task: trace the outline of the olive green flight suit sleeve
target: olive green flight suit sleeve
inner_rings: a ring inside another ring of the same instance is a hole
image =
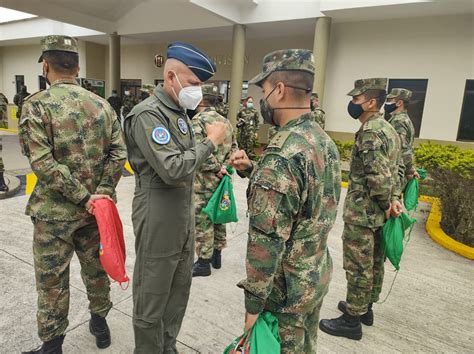
[[[367,184],[369,191],[369,196],[375,200],[382,210],[387,210],[390,206],[393,189],[393,177],[397,178],[397,176],[391,176],[390,163],[387,154],[383,152],[383,143],[377,134],[373,131],[361,131],[360,142],[360,151],[367,179]]]
[[[168,129],[168,124],[165,119],[149,111],[146,111],[137,116],[132,123],[132,134],[137,145],[149,164],[164,182],[171,185],[181,182],[193,177],[194,173],[205,160],[211,155],[215,148],[212,142],[207,138],[195,145],[195,147],[182,151],[172,138],[169,143],[161,145],[155,142],[152,138],[152,133],[155,128],[160,126]]]
[[[302,184],[301,176],[297,176],[298,169],[291,168],[291,162],[277,155],[267,155],[263,163],[256,172],[257,176],[252,182],[249,198],[249,233],[246,262],[247,278],[239,283],[239,287],[245,289],[245,306],[248,313],[257,314],[263,311],[266,301],[273,289],[273,281],[276,273],[281,264],[282,258],[285,251],[285,243],[290,237],[293,225],[299,209],[300,198],[299,197]]]
[[[217,173],[221,170],[221,165],[214,154],[211,154],[203,163],[199,168],[200,172],[208,172]],[[207,138],[205,127],[205,122],[200,121],[195,123],[193,120],[193,124],[196,142],[200,142]]]
[[[126,149],[120,124],[116,116],[115,112],[110,112],[113,116],[112,134],[107,159],[105,163],[104,169],[100,183],[96,190],[96,194],[105,194],[110,196],[114,196],[116,187],[122,175],[122,168],[126,162],[127,156]]]
[[[90,197],[90,193],[80,181],[73,176],[67,166],[59,163],[54,158],[53,153],[53,148],[44,122],[42,118],[45,113],[38,102],[33,103],[26,101],[23,107],[22,118],[19,129],[20,140],[23,144],[22,149],[23,153],[28,157],[32,170],[40,181],[45,184],[48,184],[50,188],[59,192],[76,205],[85,204]]]

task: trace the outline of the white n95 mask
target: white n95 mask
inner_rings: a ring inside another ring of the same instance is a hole
[[[183,87],[176,73],[174,73],[176,78],[178,82],[181,87],[181,89],[178,96],[177,96],[179,104],[182,108],[190,110],[195,110],[203,98],[201,86],[191,86]],[[173,89],[176,96],[174,88]]]

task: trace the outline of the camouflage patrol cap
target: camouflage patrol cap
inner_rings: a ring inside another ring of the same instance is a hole
[[[278,71],[304,71],[314,75],[315,73],[315,67],[314,56],[312,51],[304,49],[286,49],[272,52],[266,55],[263,60],[263,67],[262,72],[249,81],[249,84],[254,84],[260,86],[263,81],[271,74]]]
[[[145,92],[149,92],[149,93],[153,91],[155,89],[155,85],[151,84],[143,84],[141,88],[140,87],[140,91]]]
[[[353,89],[346,95],[353,96],[357,96],[362,94],[368,90],[385,90],[387,85],[387,78],[370,78],[366,79],[360,79],[355,81],[354,85],[354,89]]]
[[[205,95],[214,96],[218,97],[220,94],[217,86],[210,84],[205,84],[201,86],[203,96]]]
[[[58,35],[50,35],[41,39],[42,54],[37,62],[39,63],[43,61],[43,53],[51,51],[58,51],[69,52],[78,54],[78,47],[76,39],[68,36]]]
[[[316,92],[312,92],[311,97],[312,98],[318,98],[319,99],[318,93]]]
[[[400,99],[401,100],[408,101],[411,99],[412,95],[412,91],[402,88],[393,88],[390,93],[387,97],[387,99],[396,98]]]

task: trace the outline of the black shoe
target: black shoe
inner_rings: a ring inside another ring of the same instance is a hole
[[[9,189],[5,182],[4,177],[4,173],[2,172],[0,172],[0,192],[7,192]]]
[[[222,265],[221,255],[221,251],[216,249],[214,249],[213,254],[211,260],[212,267],[216,269],[220,269]]]
[[[368,307],[368,312],[360,316],[360,322],[367,326],[372,326],[374,321],[374,314],[372,308],[373,303],[370,303]],[[347,309],[347,305],[346,301],[340,301],[338,304],[338,309],[342,312],[346,314],[348,314]]]
[[[360,340],[362,337],[362,328],[359,316],[353,316],[346,314],[344,314],[338,318],[334,319],[324,319],[319,322],[319,328],[324,332],[331,335],[336,336],[344,337],[355,340]]]
[[[65,336],[63,335],[43,343],[42,345],[37,348],[30,351],[24,352],[21,353],[24,354],[62,354],[62,346]]]
[[[193,267],[193,272],[192,276],[194,277],[201,276],[210,276],[211,274],[210,260],[206,259],[199,258],[194,264]]]
[[[91,319],[89,325],[90,333],[96,337],[96,344],[98,348],[103,349],[109,347],[111,343],[110,331],[105,318],[100,316],[96,314],[91,313]]]

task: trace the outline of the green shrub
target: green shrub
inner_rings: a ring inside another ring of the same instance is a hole
[[[474,246],[474,151],[460,148],[452,145],[444,146],[436,144],[427,143],[421,145],[415,149],[416,166],[426,168],[431,179],[427,181],[435,195],[440,198],[442,213],[441,226],[446,233],[458,241],[470,246]]]
[[[341,160],[348,160],[351,158],[352,150],[354,143],[355,142],[351,141],[343,142],[338,140],[334,140],[339,152]]]

